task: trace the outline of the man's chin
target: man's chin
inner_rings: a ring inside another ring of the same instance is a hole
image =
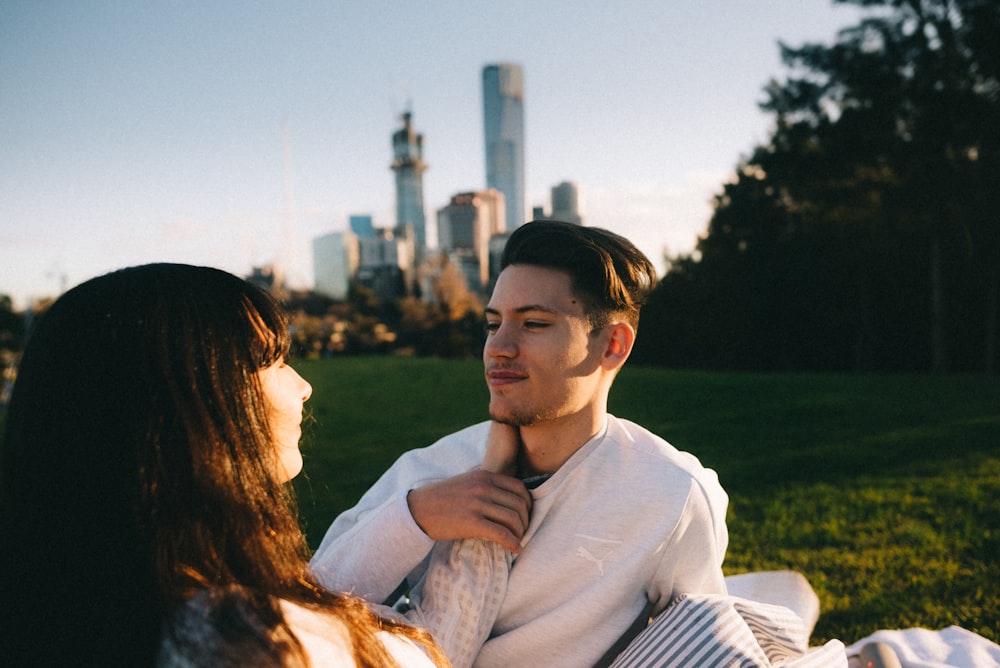
[[[516,427],[529,426],[534,424],[535,420],[531,417],[514,412],[501,410],[491,407],[489,411],[489,415],[492,420],[500,423]]]

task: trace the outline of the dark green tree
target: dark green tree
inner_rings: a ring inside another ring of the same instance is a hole
[[[25,319],[23,314],[15,312],[11,298],[6,295],[0,295],[0,351],[6,351],[13,352],[18,351],[23,347],[25,331]]]
[[[675,263],[649,307],[697,306],[701,312],[667,316],[667,334],[683,332],[694,342],[691,360],[715,359],[717,366],[769,369],[792,368],[949,371],[995,369],[1000,258],[1000,134],[1000,4],[992,0],[841,0],[870,9],[860,24],[841,31],[834,45],[780,46],[789,75],[768,85],[763,108],[775,114],[774,136],[740,165],[734,182],[725,186],[695,258]]]

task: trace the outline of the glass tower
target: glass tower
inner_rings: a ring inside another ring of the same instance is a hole
[[[523,70],[519,64],[502,63],[485,66],[482,73],[483,80],[484,127],[487,188],[494,188],[504,194],[506,205],[506,231],[512,231],[525,222],[523,87]]]
[[[422,159],[423,136],[415,131],[411,124],[411,112],[405,112],[402,117],[404,126],[392,136],[394,158],[390,168],[395,172],[396,188],[396,222],[398,227],[412,226],[417,248],[422,250],[426,245],[425,218],[423,194],[422,174],[428,166]]]

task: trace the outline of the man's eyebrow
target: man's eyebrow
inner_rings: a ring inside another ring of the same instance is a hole
[[[554,308],[538,304],[531,304],[518,307],[514,310],[515,313],[520,314],[537,311],[552,314],[559,314],[558,310]],[[498,316],[501,314],[497,309],[487,306],[485,309],[485,313]]]

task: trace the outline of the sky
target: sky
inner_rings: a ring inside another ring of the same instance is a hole
[[[662,256],[691,252],[711,217],[713,197],[755,146],[767,141],[774,119],[757,107],[769,80],[787,77],[777,43],[833,42],[837,30],[857,22],[857,10],[824,0],[575,0],[434,1],[168,2],[6,0],[0,4],[0,295],[9,295],[18,309],[107,271],[144,262],[164,261],[211,265],[245,276],[254,267],[278,263],[292,287],[310,287],[313,278],[311,244],[314,237],[346,229],[350,214],[371,214],[377,227],[396,224],[391,139],[407,109],[424,140],[424,193],[430,241],[435,241],[435,213],[455,194],[485,187],[481,70],[486,63],[517,62],[525,69],[526,207],[549,206],[552,185],[573,180],[581,192],[584,224],[611,229],[630,238],[663,269]]]

